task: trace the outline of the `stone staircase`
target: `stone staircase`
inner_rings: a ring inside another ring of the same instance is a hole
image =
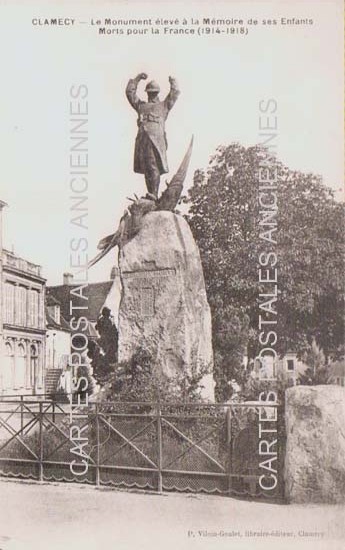
[[[47,395],[51,395],[56,394],[57,390],[58,383],[62,372],[62,369],[56,368],[52,369],[47,369],[46,373],[45,374],[45,394]]]

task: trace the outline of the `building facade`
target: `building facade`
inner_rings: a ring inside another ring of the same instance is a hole
[[[61,307],[58,301],[52,296],[46,295],[46,325],[47,331],[46,335],[45,358],[45,367],[47,370],[54,369],[65,369],[69,362],[71,346],[71,330],[69,325],[61,314]]]
[[[276,360],[270,355],[265,356],[261,360],[257,359],[251,362],[249,366],[247,357],[244,358],[244,364],[254,378],[263,380],[265,379],[272,380],[279,379],[291,385],[295,385],[299,383],[299,377],[304,374],[308,366],[300,360],[295,352],[287,352],[284,356]]]
[[[0,394],[38,394],[44,392],[44,366],[46,325],[45,314],[45,290],[46,280],[42,277],[40,266],[26,260],[3,248],[1,234],[0,251],[0,286],[1,290],[0,311]],[[0,232],[2,235],[2,224],[0,219]],[[1,203],[0,209],[2,210],[5,204]]]

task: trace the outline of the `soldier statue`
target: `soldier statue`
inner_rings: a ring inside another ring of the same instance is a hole
[[[141,73],[133,79],[130,79],[126,88],[126,95],[129,102],[138,114],[137,125],[138,123],[138,131],[135,144],[134,161],[134,172],[144,174],[147,190],[147,198],[157,202],[161,174],[168,172],[167,155],[166,156],[167,142],[165,131],[165,121],[171,109],[174,105],[180,92],[176,81],[173,77],[169,77],[170,91],[164,100],[160,101],[159,96],[160,88],[158,84],[153,80],[148,83],[145,88],[148,98],[147,102],[139,99],[136,92],[139,82],[147,79],[147,73]]]

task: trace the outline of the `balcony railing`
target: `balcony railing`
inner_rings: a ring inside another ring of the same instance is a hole
[[[41,266],[28,261],[22,258],[16,256],[12,253],[5,250],[3,252],[3,265],[6,266],[12,267],[23,272],[35,275],[41,277]]]

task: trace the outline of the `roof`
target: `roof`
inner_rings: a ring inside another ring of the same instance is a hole
[[[56,330],[61,330],[71,332],[71,329],[68,322],[60,315],[60,323],[57,323],[54,318],[50,315],[48,308],[46,308],[46,323],[48,328],[52,328]]]
[[[60,304],[61,310],[61,314],[68,322],[73,315],[76,318],[84,316],[91,322],[96,321],[106,300],[114,281],[110,280],[105,282],[91,283],[84,285],[76,284],[66,285],[62,285],[47,287],[47,300],[54,299]],[[81,306],[82,307],[87,306],[87,309],[76,309]],[[75,308],[71,313],[70,304]],[[80,296],[81,295],[88,298],[88,300]],[[72,295],[71,292],[74,289],[75,291]],[[78,296],[77,289],[80,289]]]
[[[57,305],[61,306],[60,302],[55,298],[53,294],[46,296],[46,305],[51,306]]]

